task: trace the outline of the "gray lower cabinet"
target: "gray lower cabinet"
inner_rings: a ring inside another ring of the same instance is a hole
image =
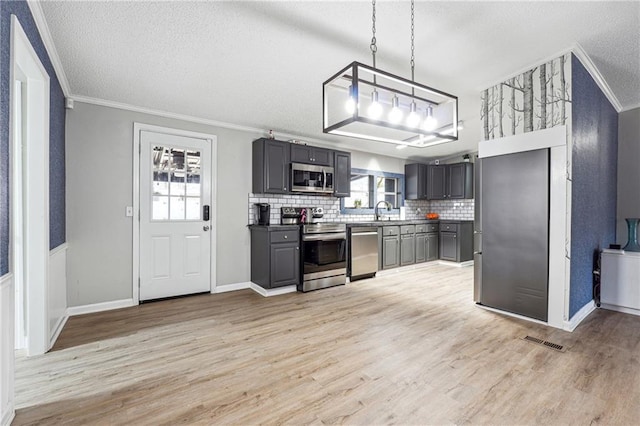
[[[412,264],[414,264],[416,260],[415,257],[415,225],[404,225],[400,227],[401,238],[400,247],[400,262],[401,266]]]
[[[439,255],[440,259],[455,262],[465,262],[473,259],[473,224],[469,221],[441,221],[440,225],[439,246],[440,251]]]
[[[430,223],[426,224],[420,224],[415,226],[416,233],[415,236],[415,262],[418,263],[429,261],[438,260],[439,256],[439,238],[438,231],[440,226],[436,223]]]
[[[426,261],[433,261],[439,259],[439,234],[436,232],[426,234]]]
[[[415,263],[421,263],[427,260],[427,233],[416,233],[415,238]]]
[[[384,226],[382,234],[382,269],[388,269],[398,267],[400,264],[400,243],[399,226]]]
[[[265,288],[274,288],[300,284],[300,244],[299,227],[295,226],[288,227],[284,226],[251,226],[251,281]]]
[[[382,228],[381,247],[381,269],[387,269],[428,261],[437,260],[439,255],[439,246],[438,248],[439,236],[438,232],[439,226],[437,223],[428,223],[424,224],[395,226],[385,226]]]
[[[445,260],[457,262],[458,261],[457,252],[457,232],[440,232],[440,259]]]

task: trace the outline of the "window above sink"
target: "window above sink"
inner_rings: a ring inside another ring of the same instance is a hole
[[[351,196],[341,199],[341,214],[374,214],[374,208],[377,203],[381,201],[387,201],[393,208],[391,214],[399,214],[399,208],[404,202],[404,175],[402,174],[362,169],[352,168],[350,182]]]

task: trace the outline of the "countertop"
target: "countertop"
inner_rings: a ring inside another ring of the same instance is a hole
[[[384,220],[378,221],[354,222],[348,222],[346,227],[369,227],[392,226],[411,225],[424,224],[447,223],[457,223],[461,224],[468,223],[473,223],[473,220],[465,220],[445,219],[431,220],[421,219],[423,220],[417,219],[419,220],[392,220],[388,221]]]
[[[411,225],[445,223],[473,223],[473,220],[465,220],[443,219],[436,220],[418,219],[412,220],[383,220],[375,221],[353,222],[337,222],[339,223],[343,223],[348,227],[371,227],[392,226]],[[300,225],[283,225],[279,224],[269,225],[261,225],[254,224],[250,225],[246,225],[250,228],[255,227],[273,229],[296,229],[300,227]]]
[[[291,224],[286,225],[278,224],[269,225],[249,224],[251,225],[247,225],[247,227],[252,228],[264,228],[270,230],[278,230],[295,229],[299,229],[300,225],[295,224],[293,225],[289,225]]]

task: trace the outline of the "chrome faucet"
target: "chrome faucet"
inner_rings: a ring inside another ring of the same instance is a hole
[[[387,211],[391,211],[392,205],[388,202],[384,200],[382,200],[377,203],[374,210],[375,215],[375,219],[376,221],[380,220],[379,207],[382,202],[386,207],[387,209]]]

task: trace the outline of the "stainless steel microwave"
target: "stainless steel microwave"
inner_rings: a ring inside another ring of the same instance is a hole
[[[299,163],[291,163],[291,190],[294,192],[302,192],[323,193],[332,194],[334,186],[334,167],[303,164]]]

